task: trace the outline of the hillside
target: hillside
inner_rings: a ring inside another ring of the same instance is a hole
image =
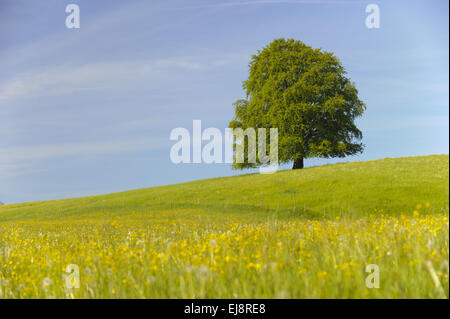
[[[142,189],[100,196],[0,206],[0,298],[443,298],[448,299],[448,180],[449,157],[445,155],[389,159],[324,166],[292,171],[281,171],[271,175],[251,175],[203,180],[175,185]],[[368,284],[367,267],[375,265],[381,270],[379,290]],[[67,275],[74,271],[68,285]],[[79,288],[73,288],[72,281],[79,284]]]
[[[257,218],[266,218],[275,214],[280,218],[310,218],[333,217],[338,215],[363,216],[374,213],[380,213],[397,215],[401,213],[410,214],[418,203],[429,204],[428,213],[448,212],[449,180],[449,155],[432,155],[419,157],[391,158],[371,161],[346,163],[295,170],[280,171],[271,175],[256,174],[201,180],[180,184],[158,187],[147,188],[106,195],[69,199],[5,205],[0,208],[0,221],[17,220],[63,218],[69,216],[73,218],[104,218],[106,212],[110,217],[126,214],[150,214],[154,212],[169,212],[175,210],[179,213],[213,216],[237,216]]]

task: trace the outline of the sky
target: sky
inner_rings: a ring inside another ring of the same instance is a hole
[[[341,159],[306,159],[305,166],[312,166],[348,161],[359,161],[383,158],[448,153],[449,125],[449,36],[448,1],[431,0],[389,1],[277,1],[273,0],[223,1],[122,1],[0,0],[0,202],[11,203],[95,195],[206,178],[251,173],[255,171],[233,171],[229,164],[173,164],[168,156],[175,141],[168,140],[171,130],[182,126],[191,131],[193,120],[201,120],[203,128],[216,127],[224,131],[234,114],[232,102],[245,97],[241,82],[247,78],[250,57],[276,38],[293,38],[313,47],[333,52],[341,61],[368,109],[358,121],[366,148],[362,154]],[[80,7],[80,29],[68,29],[65,24],[67,14],[64,9],[72,2]],[[367,29],[365,8],[372,2],[380,7],[380,28]]]

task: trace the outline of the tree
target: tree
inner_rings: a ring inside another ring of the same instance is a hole
[[[303,168],[304,158],[323,157],[321,158],[340,157],[356,154],[363,151],[364,146],[361,142],[362,134],[355,124],[355,119],[362,115],[366,107],[358,97],[358,92],[354,84],[346,76],[346,72],[339,60],[333,53],[313,48],[293,39],[277,39],[253,55],[249,64],[249,77],[243,84],[243,88],[246,92],[246,98],[235,101],[235,115],[229,126],[233,128],[278,128],[278,155],[280,163],[293,162],[293,169]],[[248,163],[233,163],[235,170],[262,165],[258,161],[256,164]]]

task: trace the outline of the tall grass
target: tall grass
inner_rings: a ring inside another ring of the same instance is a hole
[[[429,156],[343,164],[308,169],[300,171],[285,171],[270,175],[252,175],[208,180],[85,198],[7,205],[0,208],[0,298],[449,298],[448,156]],[[80,288],[68,288],[65,278],[67,265],[80,267]],[[374,264],[379,268],[380,288],[369,288],[366,284],[368,273],[366,267]]]

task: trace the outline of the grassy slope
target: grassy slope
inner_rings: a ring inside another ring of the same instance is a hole
[[[203,180],[168,186],[148,188],[105,195],[80,198],[7,205],[0,207],[0,221],[63,218],[67,217],[78,218],[104,218],[105,214],[111,215],[136,214],[169,213],[174,210],[179,214],[184,212],[188,216],[202,216],[227,218],[229,216],[258,219],[276,214],[278,218],[310,218],[333,217],[337,215],[364,216],[371,213],[399,214],[403,213],[410,214],[417,203],[431,203],[431,208],[427,211],[434,213],[443,212],[448,213],[449,179],[449,155],[434,155],[430,156],[385,159],[372,161],[348,163],[310,168],[294,171],[281,171],[271,175],[256,174]]]
[[[176,185],[143,189],[107,195],[63,200],[7,205],[0,208],[0,298],[339,298],[448,298],[448,205],[449,157],[445,155],[390,159],[310,168],[299,171],[282,171],[272,175],[252,175],[204,180]],[[68,264],[79,265],[81,274],[79,289],[67,290],[63,275]],[[378,264],[380,273],[380,289],[367,289],[367,264]],[[414,208],[420,203],[422,207],[413,215]],[[438,277],[438,284],[432,280],[431,273]],[[403,212],[410,217],[398,216]]]

